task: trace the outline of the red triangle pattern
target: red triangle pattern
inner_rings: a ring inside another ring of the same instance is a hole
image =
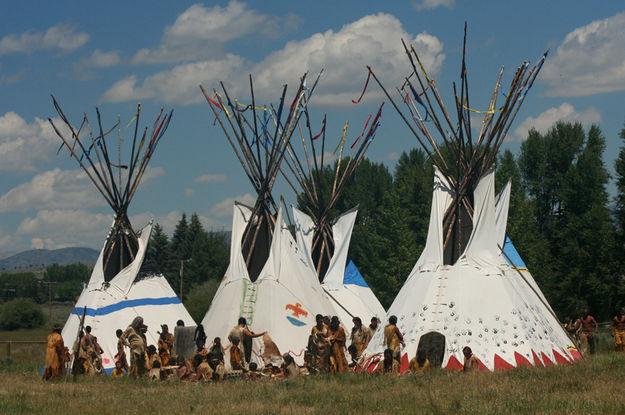
[[[578,350],[574,349],[569,350],[569,351],[574,360],[580,360],[582,359],[582,355],[581,354]]]
[[[515,351],[514,354],[515,359],[516,361],[516,365],[517,367],[528,366],[532,366],[531,362],[524,357],[524,356],[519,353]]]
[[[406,372],[408,370],[409,366],[409,361],[407,353],[405,353],[402,357],[401,359],[400,372],[402,374]]]
[[[552,351],[554,355],[554,358],[557,364],[561,365],[564,364],[568,364],[571,362],[563,356],[554,349]]]
[[[478,363],[478,371],[485,371],[489,372],[490,370],[482,363],[480,359],[477,359]]]
[[[544,366],[543,363],[538,356],[534,351],[533,349],[532,352],[532,353],[534,361],[534,366]]]
[[[541,352],[541,353],[543,360],[545,366],[552,366],[554,364],[548,357],[544,352]]]
[[[445,369],[451,370],[462,371],[464,366],[463,365],[456,357],[452,355],[449,359],[448,363]]]
[[[497,371],[511,369],[515,368],[514,367],[514,366],[508,363],[505,359],[501,358],[498,354],[495,354],[494,359],[494,370]]]

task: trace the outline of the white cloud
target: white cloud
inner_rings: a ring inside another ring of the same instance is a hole
[[[41,246],[47,249],[57,249],[72,246],[85,246],[98,247],[102,245],[106,236],[107,229],[111,226],[113,218],[112,214],[93,213],[85,210],[75,209],[64,210],[60,209],[48,210],[44,209],[39,211],[35,217],[26,217],[19,225],[15,233],[15,237],[29,237],[31,246]]]
[[[277,97],[284,82],[294,86],[299,84],[299,76],[310,70],[311,77],[324,67],[325,72],[314,98],[314,103],[336,106],[354,105],[350,102],[360,94],[367,74],[365,65],[371,65],[377,76],[389,87],[400,83],[402,77],[411,71],[401,43],[402,38],[409,44],[413,44],[429,73],[435,76],[440,70],[446,55],[442,54],[443,44],[439,39],[424,32],[415,36],[405,31],[398,19],[388,14],[381,13],[366,16],[335,31],[331,30],[313,35],[307,39],[289,42],[280,50],[273,52],[255,65],[246,62],[242,57],[230,54],[216,60],[206,60],[176,66],[170,70],[159,72],[142,80],[133,75],[118,81],[103,96],[103,100],[110,102],[119,102],[150,98],[155,98],[171,104],[186,105],[200,102],[204,100],[197,87],[200,83],[208,90],[219,85],[223,80],[232,95],[249,94],[247,74],[253,73],[257,102],[264,102]],[[369,98],[381,97],[381,91],[371,81]]]
[[[236,201],[249,206],[253,206],[258,198],[249,193],[225,199],[219,202],[212,207],[209,211],[209,216],[221,218],[228,217],[232,216],[234,202]]]
[[[117,102],[134,101],[144,99],[157,98],[162,101],[170,104],[185,105],[198,103],[204,100],[198,85],[213,86],[218,84],[219,80],[232,79],[232,74],[244,73],[244,59],[239,56],[229,54],[221,60],[195,62],[177,66],[170,70],[159,72],[140,82],[134,74],[117,82],[103,94],[102,100],[109,102]]]
[[[194,196],[195,194],[195,190],[191,188],[185,188],[184,191],[185,196],[188,198],[190,198]]]
[[[612,17],[601,20],[594,21],[587,25],[576,29],[567,35],[562,43],[557,48],[554,57],[547,59],[540,77],[545,82],[550,86],[547,92],[548,96],[569,97],[576,97],[608,92],[625,90],[625,42],[625,11]]]
[[[380,13],[373,15],[369,15],[344,26],[338,31],[329,30],[323,33],[318,33],[304,40],[288,42],[283,49],[271,54],[253,68],[254,84],[259,93],[277,95],[279,86],[286,82],[295,85],[302,74],[307,71],[314,73],[325,67],[325,73],[313,99],[315,103],[336,106],[353,105],[351,100],[358,97],[364,85],[367,73],[366,66],[370,65],[380,80],[390,87],[399,84],[402,76],[410,72],[409,63],[402,46],[401,39],[414,46],[428,72],[433,75],[439,72],[446,55],[442,54],[443,44],[439,39],[424,32],[415,36],[405,31],[400,21],[390,14]],[[372,80],[370,95],[382,96]]]
[[[69,52],[81,47],[90,39],[88,33],[77,31],[76,26],[65,24],[59,24],[49,28],[45,33],[28,31],[20,34],[10,34],[5,36],[0,39],[0,55],[12,53],[30,53],[39,50],[48,50],[57,49],[65,52]]]
[[[434,9],[440,6],[445,7],[452,10],[455,6],[455,0],[422,0],[420,1],[416,0],[412,0],[412,6],[418,11],[429,9]]]
[[[34,208],[51,210],[66,209],[79,206],[83,209],[106,206],[105,200],[97,191],[85,173],[82,169],[70,170],[63,170],[57,168],[35,175],[30,181],[17,186],[0,197],[0,213],[11,212],[24,212]],[[151,168],[147,167],[142,179],[142,183],[148,182],[152,179],[166,174],[161,167]]]
[[[565,102],[559,107],[555,108],[551,108],[543,112],[537,117],[528,117],[515,129],[513,139],[520,141],[527,139],[528,133],[532,128],[543,134],[547,132],[556,122],[561,121],[579,122],[585,127],[601,121],[601,115],[597,109],[592,106],[584,111],[578,111],[570,104]]]
[[[209,183],[222,182],[226,181],[227,177],[226,175],[222,174],[205,174],[195,178],[194,181],[197,183]]]
[[[299,20],[296,16],[289,16],[284,19],[247,9],[246,3],[232,0],[226,7],[215,6],[207,8],[200,4],[194,4],[177,17],[173,25],[166,27],[160,45],[153,49],[141,49],[135,55],[132,62],[136,64],[155,63],[173,63],[204,59],[221,53],[227,43],[231,41],[249,36],[260,37],[276,37],[281,34],[292,29],[293,24],[297,24]]]
[[[50,154],[53,154],[53,149],[59,146],[61,141],[53,130],[48,121],[40,118],[36,117],[32,123],[28,123],[19,115],[14,112],[8,112],[0,116],[0,171],[14,171],[18,172],[35,171],[37,163],[47,160]]]
[[[104,52],[97,48],[90,56],[81,60],[80,65],[84,67],[100,68],[111,67],[118,65],[121,61],[120,55],[119,51],[114,50],[112,51]]]

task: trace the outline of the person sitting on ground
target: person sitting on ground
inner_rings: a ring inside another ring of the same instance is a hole
[[[117,347],[117,353],[114,357],[116,361],[121,361],[122,367],[126,372],[127,373],[129,369],[125,351],[125,347],[123,342],[121,338],[123,332],[121,329],[117,329],[116,332],[116,337],[118,338]]]
[[[211,367],[214,372],[213,378],[217,378],[218,380],[222,380],[225,374],[224,357],[224,349],[221,343],[221,339],[217,336],[208,352],[206,360]]]
[[[362,326],[362,320],[358,317],[354,317],[352,320],[354,326],[352,329],[350,337],[351,345],[355,346],[357,350],[357,357],[359,358],[364,350],[370,339],[369,330],[365,327]]]
[[[178,320],[176,324],[176,327],[185,327],[184,321],[182,320]]]
[[[297,366],[292,356],[288,353],[287,353],[283,355],[283,358],[284,362],[282,366],[283,372],[286,378],[294,378],[298,376],[299,375],[299,371]]]
[[[252,361],[249,365],[249,368],[246,374],[246,378],[250,380],[257,380],[262,379],[260,378],[264,376],[259,370],[258,372],[258,367],[256,363]]]
[[[464,361],[463,372],[469,372],[478,371],[479,367],[479,363],[477,358],[472,352],[471,348],[466,345],[463,349]]]
[[[154,368],[155,361],[159,363],[159,369],[162,365],[161,363],[160,357],[157,353],[156,348],[154,345],[149,345],[146,351],[146,369],[149,371]]]
[[[397,326],[397,317],[393,315],[389,317],[389,324],[385,327],[384,332],[384,342],[388,349],[390,349],[393,353],[393,358],[399,362],[401,358],[401,352],[400,345],[405,347],[404,339],[402,334]]]
[[[239,339],[235,337],[232,341],[232,344],[229,350],[230,356],[230,365],[232,370],[243,370],[243,363],[240,349],[239,348]]]
[[[396,376],[400,374],[400,368],[399,363],[393,356],[393,351],[390,349],[385,349],[383,356],[383,360],[381,360],[376,368],[374,373],[378,374],[382,374]]]
[[[409,364],[409,368],[410,374],[417,376],[422,376],[429,372],[430,368],[430,363],[426,356],[425,350],[418,350],[416,356],[412,358]]]
[[[118,378],[118,377],[122,377],[126,375],[126,373],[124,369],[123,364],[121,360],[117,360],[115,363],[115,367],[111,373],[111,377]]]
[[[148,373],[148,378],[151,380],[161,380],[164,378],[161,369],[161,365],[160,360],[155,360],[151,368]]]
[[[195,371],[195,375],[189,381],[211,381],[214,374],[213,370],[209,364],[206,359],[207,356],[199,355],[195,355],[194,360]]]
[[[158,351],[162,365],[164,366],[167,365],[170,357],[173,352],[174,344],[174,335],[168,331],[168,327],[166,323],[161,326],[162,331],[159,336],[158,343]]]
[[[349,362],[348,366],[350,371],[353,372],[359,372],[362,368],[363,367],[359,364],[358,359],[357,353],[358,353],[356,346],[352,344],[347,349],[350,356],[351,362]]]
[[[43,380],[53,380],[65,374],[65,348],[62,336],[61,335],[61,329],[59,325],[54,325],[51,333],[47,337],[45,363],[45,367],[43,375]]]
[[[239,348],[241,349],[241,353],[246,363],[249,363],[251,356],[251,339],[262,336],[267,332],[256,334],[250,331],[247,327],[246,319],[243,317],[238,318],[238,324],[232,329],[228,335],[228,340],[232,343],[234,338],[239,338]]]
[[[616,314],[616,316],[612,319],[611,330],[611,334],[615,339],[615,352],[621,352],[625,350],[625,317],[623,314],[623,310],[619,309]]]

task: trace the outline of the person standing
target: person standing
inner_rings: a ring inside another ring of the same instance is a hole
[[[65,368],[65,348],[62,336],[61,335],[61,329],[57,324],[52,328],[52,332],[47,337],[46,349],[45,366],[43,377],[44,380],[53,380],[61,376],[65,373],[64,366]]]
[[[400,374],[400,368],[399,363],[393,356],[393,351],[390,349],[385,349],[383,356],[383,360],[380,361],[374,372],[374,373],[379,374],[383,374],[397,376]]]
[[[365,327],[362,326],[362,320],[358,317],[354,317],[352,321],[353,321],[354,326],[352,329],[350,337],[351,341],[351,345],[355,346],[357,351],[356,356],[359,359],[370,339],[369,330]]]
[[[580,348],[580,338],[581,324],[581,320],[574,315],[571,315],[565,322],[564,327],[567,332],[574,342],[576,347]]]
[[[158,341],[158,350],[162,366],[166,366],[168,363],[170,357],[173,353],[174,345],[174,335],[168,331],[168,325],[164,323],[161,327],[162,331],[160,334]]]
[[[331,361],[335,363],[330,367],[333,367],[332,373],[344,373],[347,369],[347,361],[345,355],[345,351],[346,335],[345,330],[341,326],[337,316],[333,316],[328,330],[328,338],[330,342],[331,356]]]
[[[131,349],[130,368],[130,373],[136,378],[142,377],[146,371],[146,344],[143,336],[142,335],[142,328],[145,327],[143,323],[143,317],[137,316],[123,333],[121,337],[123,344]]]
[[[117,353],[114,357],[116,360],[116,362],[121,362],[122,368],[127,374],[129,370],[126,356],[124,344],[121,339],[123,332],[120,328],[116,330],[116,335],[118,339],[117,346]]]
[[[619,309],[616,314],[612,321],[611,328],[611,334],[615,339],[615,351],[620,352],[625,351],[625,317],[623,314],[623,310]]]
[[[393,358],[399,362],[400,362],[401,358],[401,354],[400,345],[405,347],[403,336],[401,332],[397,326],[397,317],[393,315],[389,317],[389,324],[385,327],[384,332],[384,338],[386,347],[393,352]]]
[[[234,338],[238,338],[242,355],[246,363],[249,363],[251,356],[251,339],[263,336],[266,332],[256,334],[250,331],[247,327],[246,320],[244,317],[240,317],[237,325],[230,332],[228,336],[228,340],[232,343]]]
[[[582,330],[580,339],[581,343],[582,354],[586,356],[588,353],[593,354],[595,353],[595,339],[594,335],[598,332],[598,324],[594,317],[590,313],[588,309],[584,309],[581,321]]]

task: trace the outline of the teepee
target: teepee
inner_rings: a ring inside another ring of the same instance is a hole
[[[488,108],[479,112],[470,106],[468,94],[468,75],[463,51],[460,89],[454,85],[456,124],[452,123],[435,83],[427,74],[415,50],[403,44],[413,70],[399,91],[408,110],[407,116],[391,101],[435,165],[434,187],[428,234],[423,252],[387,313],[398,317],[398,326],[404,335],[406,346],[402,351],[402,369],[406,368],[409,360],[419,348],[425,350],[432,363],[443,368],[461,370],[463,365],[462,347],[470,346],[481,367],[492,371],[526,365],[542,365],[570,363],[580,356],[530,274],[508,263],[504,249],[509,189],[497,197],[495,193],[493,163],[507,132],[544,62],[546,53],[534,67],[525,62],[515,73],[501,106],[497,106],[503,69],[499,74]],[[377,359],[370,357],[382,352],[384,348],[383,330],[378,330],[364,353],[368,356],[368,367],[372,368]],[[484,116],[477,140],[472,139],[471,113],[480,113]],[[449,154],[446,158],[429,131],[426,121],[438,131]],[[409,116],[417,127],[418,133],[408,121]],[[382,86],[371,70],[370,75]]]
[[[149,135],[147,127],[140,132],[139,125],[141,109],[138,105],[137,113],[128,125],[134,124],[134,135],[128,164],[121,164],[121,132],[119,119],[112,129],[105,131],[102,126],[101,117],[97,108],[98,132],[94,134],[86,114],[77,130],[69,121],[53,96],[54,105],[68,133],[64,133],[49,119],[56,133],[63,140],[63,145],[83,169],[115,213],[114,221],[95,265],[88,283],[84,288],[62,331],[64,342],[71,347],[77,338],[82,323],[92,327],[92,332],[103,350],[102,359],[103,370],[110,372],[115,366],[114,356],[117,352],[116,330],[126,328],[135,317],[142,316],[148,328],[146,335],[147,343],[157,345],[161,324],[167,324],[172,331],[177,321],[182,320],[187,326],[195,323],[164,277],[146,256],[146,252],[152,228],[152,221],[138,232],[133,231],[127,214],[127,210],[156,147],[167,129],[173,112],[166,114],[161,110]],[[118,135],[117,160],[113,160],[114,154],[109,152],[108,135],[117,129]]]
[[[230,264],[202,322],[209,342],[219,336],[225,348],[231,347],[227,336],[240,317],[245,317],[248,329],[258,333],[267,332],[269,336],[254,339],[251,347],[246,348],[247,360],[261,365],[282,353],[290,353],[299,364],[303,364],[303,355],[316,314],[332,314],[332,307],[312,269],[298,247],[284,218],[289,213],[275,202],[271,192],[291,137],[319,79],[308,89],[305,74],[291,104],[285,102],[287,88],[285,84],[277,111],[273,106],[256,106],[252,80],[250,75],[251,105],[245,106],[232,100],[222,84],[223,96],[214,90],[211,98],[202,87],[203,93],[257,194],[255,205],[249,207],[235,201],[233,212]]]
[[[351,327],[353,317],[360,317],[365,324],[373,317],[381,318],[386,312],[354,264],[348,257],[348,250],[358,209],[355,207],[337,217],[334,212],[337,203],[347,182],[353,175],[357,166],[364,157],[367,149],[374,139],[382,112],[383,103],[372,121],[370,115],[361,133],[350,146],[351,152],[347,158],[343,159],[349,122],[345,123],[341,138],[333,153],[339,155],[332,171],[324,166],[326,133],[325,134],[326,117],[324,117],[321,132],[314,136],[309,128],[307,140],[302,132],[302,150],[300,156],[292,144],[289,148],[282,172],[288,171],[292,180],[287,180],[293,189],[306,212],[293,207],[293,215],[298,246],[305,256],[332,302],[335,312],[345,327]],[[305,112],[306,124],[310,126],[309,113]],[[320,152],[315,143],[321,141]]]

